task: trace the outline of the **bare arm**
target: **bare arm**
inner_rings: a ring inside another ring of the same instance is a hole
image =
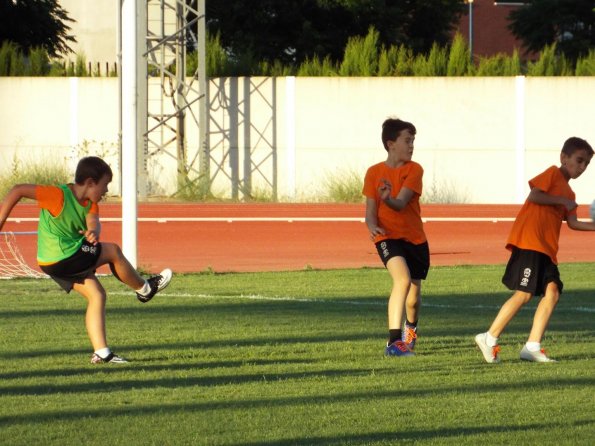
[[[540,189],[534,187],[531,190],[528,197],[528,200],[536,204],[545,205],[551,205],[555,206],[557,205],[565,207],[567,211],[571,211],[578,206],[576,202],[567,198],[559,196],[551,195],[547,193]]]
[[[0,231],[3,226],[15,205],[19,202],[21,198],[25,198],[36,199],[36,185],[32,184],[18,184],[13,187],[8,193],[5,198],[0,209]]]
[[[98,214],[93,213],[89,213],[86,217],[86,221],[87,227],[86,231],[84,230],[78,231],[83,234],[88,242],[94,245],[98,243],[99,241],[101,229],[101,225]]]
[[[578,220],[576,215],[570,215],[567,220],[568,227],[574,230],[585,231],[595,231],[595,221],[586,222]]]
[[[564,206],[569,211],[575,209],[578,205],[575,201],[562,197],[548,194],[537,188],[533,188],[528,196],[528,200],[536,204]],[[578,220],[576,215],[568,215],[567,222],[568,227],[574,230],[589,231],[595,231],[595,222],[583,222]]]
[[[377,211],[377,207],[376,200],[371,198],[366,198],[366,215],[365,220],[371,236],[372,238],[378,235],[385,235],[385,230],[378,225]]]
[[[398,194],[395,198],[388,197],[383,199],[384,203],[392,209],[396,211],[400,211],[400,210],[404,209],[411,199],[415,193],[412,190],[405,187],[402,187]]]

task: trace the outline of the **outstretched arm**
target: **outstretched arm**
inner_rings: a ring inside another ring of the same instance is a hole
[[[21,198],[25,198],[36,199],[36,185],[32,184],[18,184],[13,187],[8,193],[5,198],[0,209],[0,230],[1,230],[9,215],[15,205],[19,202]]]
[[[527,200],[537,204],[560,206],[564,206],[568,212],[574,209],[579,205],[576,202],[567,198],[558,196],[551,195],[537,188],[532,188]],[[595,231],[595,222],[583,222],[578,220],[576,215],[575,214],[567,216],[567,223],[568,227],[574,230],[589,231]]]
[[[578,220],[576,215],[570,215],[567,219],[567,223],[568,227],[574,230],[585,231],[595,231],[595,221],[586,222]]]

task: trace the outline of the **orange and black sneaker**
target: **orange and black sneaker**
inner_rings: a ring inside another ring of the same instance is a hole
[[[415,346],[417,337],[416,326],[408,325],[410,324],[405,324],[405,327],[403,331],[403,341],[410,350],[413,350]]]
[[[500,363],[499,351],[500,353],[500,345],[489,346],[486,341],[486,333],[481,333],[475,336],[475,341],[476,345],[477,345],[482,353],[484,358],[487,363]]]
[[[387,344],[385,351],[385,356],[399,356],[397,357],[406,356],[413,356],[414,354],[407,346],[403,341],[397,340],[391,344]]]

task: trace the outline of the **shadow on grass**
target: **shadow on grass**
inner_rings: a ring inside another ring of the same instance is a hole
[[[353,377],[371,373],[371,370],[363,369],[326,369],[319,370],[292,372],[266,372],[260,371],[246,374],[234,373],[214,376],[170,377],[139,379],[103,380],[99,386],[96,382],[53,384],[49,383],[28,385],[3,386],[1,390],[2,396],[13,395],[48,395],[56,393],[65,394],[86,394],[90,392],[95,392],[99,393],[115,391],[127,391],[140,388],[145,389],[159,388],[176,389],[192,387],[208,387],[235,384],[236,385],[319,378],[327,378],[334,379],[346,377]],[[144,369],[139,367],[139,371]]]
[[[118,352],[125,356],[123,353],[133,351],[141,351],[180,350],[189,349],[204,350],[216,348],[279,346],[289,347],[294,344],[321,344],[337,342],[360,341],[366,341],[372,339],[382,339],[377,332],[359,332],[357,333],[337,333],[312,336],[305,335],[301,336],[279,336],[239,339],[230,334],[229,339],[202,340],[183,342],[141,345],[137,344],[118,344]],[[55,349],[12,351],[0,352],[0,359],[16,359],[39,358],[61,355],[90,354],[90,348],[72,349],[65,350],[61,348]]]
[[[83,376],[87,378],[97,375],[104,377],[110,375],[125,374],[132,370],[136,370],[144,372],[160,372],[162,371],[172,373],[183,371],[209,370],[221,368],[235,368],[248,365],[253,366],[261,366],[295,364],[312,364],[312,361],[299,359],[250,359],[252,360],[222,361],[203,361],[194,363],[154,364],[148,364],[145,362],[131,362],[127,364],[112,365],[114,364],[92,365],[82,368],[76,368],[45,370],[26,370],[15,372],[0,373],[0,381],[11,379],[54,378],[81,377]]]
[[[241,443],[245,446],[268,445],[282,446],[289,445],[320,445],[324,446],[347,445],[368,445],[377,442],[387,442],[391,444],[411,444],[416,441],[445,439],[451,437],[462,437],[507,432],[505,433],[523,432],[534,430],[538,431],[558,429],[567,429],[572,427],[589,426],[595,423],[587,421],[577,421],[572,423],[552,423],[516,425],[499,424],[499,425],[452,428],[443,428],[423,430],[408,430],[404,432],[379,432],[363,434],[346,435],[334,437],[313,437],[278,439],[271,441],[262,441],[250,443]]]
[[[109,422],[109,418],[123,416],[174,415],[179,412],[186,414],[193,412],[203,413],[214,410],[226,410],[273,409],[277,407],[294,406],[306,407],[332,404],[371,401],[383,399],[435,397],[437,395],[458,395],[471,392],[475,394],[490,393],[498,394],[508,390],[526,391],[530,388],[540,389],[544,387],[554,386],[560,390],[577,386],[589,387],[593,385],[595,380],[591,378],[565,380],[562,384],[556,379],[537,380],[532,382],[506,383],[493,383],[476,386],[462,385],[424,389],[398,389],[337,394],[239,400],[200,401],[189,403],[168,404],[164,402],[157,404],[107,408],[90,408],[86,410],[55,410],[0,416],[0,425],[31,424],[30,425],[100,418]],[[45,395],[55,392],[65,393],[93,392],[98,394],[135,388],[180,388],[221,384],[257,382],[281,380],[306,377],[352,375],[355,371],[340,371],[332,370],[324,372],[297,373],[266,376],[262,374],[211,378],[189,378],[123,381],[116,383],[97,383],[51,386],[14,387],[6,394],[32,395]],[[197,388],[196,399],[204,398]],[[320,438],[320,442],[333,440]],[[295,442],[296,438],[287,441]],[[286,444],[275,442],[271,444]],[[361,374],[361,370],[354,373]],[[304,438],[305,441],[313,438]]]

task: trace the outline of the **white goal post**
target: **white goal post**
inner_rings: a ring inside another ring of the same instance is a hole
[[[18,247],[17,236],[32,236],[37,235],[37,232],[11,232],[0,232],[0,279],[7,279],[24,277],[25,278],[47,278],[48,276],[30,267],[24,259]]]

